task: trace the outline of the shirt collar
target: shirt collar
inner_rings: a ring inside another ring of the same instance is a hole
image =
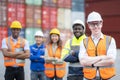
[[[103,33],[101,33],[99,38],[97,39],[104,39]],[[93,40],[96,39],[92,34],[91,37]]]

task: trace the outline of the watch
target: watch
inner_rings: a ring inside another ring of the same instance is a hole
[[[94,67],[95,67],[93,63],[91,66]]]

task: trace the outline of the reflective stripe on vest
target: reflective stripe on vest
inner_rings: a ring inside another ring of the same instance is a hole
[[[45,69],[46,67],[45,72],[46,76],[50,78],[54,77],[55,75],[60,78],[64,77],[64,76],[66,72],[65,68],[66,70],[66,64],[64,61],[64,63],[60,65],[61,64],[56,65],[58,64],[46,63],[45,64]],[[56,53],[53,53],[52,48],[52,44],[48,45],[47,48],[49,57],[52,57],[60,59],[61,57],[61,48],[58,47],[55,52]]]
[[[18,41],[16,42],[16,44],[14,44],[13,40],[11,39],[11,36],[7,38],[6,38],[6,43],[8,47],[8,50],[14,53],[15,52],[15,49],[19,49],[23,51],[23,47],[24,47],[25,42],[23,38],[20,38],[19,36]],[[4,57],[4,64],[5,64],[5,66],[24,66],[24,60],[19,60],[19,62],[17,60],[19,59],[14,59],[14,58]],[[17,61],[17,62],[16,61]],[[20,61],[21,61],[21,62]],[[20,62],[20,63],[19,62]]]
[[[111,37],[109,36],[104,35],[104,39],[100,39],[97,45],[97,47],[95,47],[94,42],[93,42],[91,37],[89,37],[85,39],[84,40],[84,45],[86,49],[89,56],[97,56],[98,54],[98,56],[102,55],[106,55],[108,49],[111,42]],[[93,67],[84,67],[83,71],[84,73],[84,77],[88,79],[92,79],[95,78],[96,74],[96,70],[99,69],[99,72],[102,79],[108,79],[115,75],[115,70],[114,65],[110,65],[112,66],[101,67],[97,68],[99,67],[91,68]]]

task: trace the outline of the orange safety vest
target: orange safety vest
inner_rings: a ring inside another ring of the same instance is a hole
[[[14,52],[18,49],[23,51],[23,49],[25,44],[25,40],[23,38],[19,37],[17,42],[16,43],[15,45],[12,39],[12,37],[8,37],[7,39],[6,37],[6,43],[8,47],[8,50],[12,52],[13,52],[14,55]],[[16,63],[17,59],[14,58],[4,57],[4,65],[7,66],[24,66],[24,62],[21,63],[17,62]]]
[[[84,44],[86,48],[88,56],[90,56],[94,57],[95,56],[106,55],[107,51],[107,49],[110,43],[109,44],[105,44],[107,43],[111,41],[110,38],[112,37],[108,36],[107,37],[109,37],[109,41],[108,40],[104,34],[104,39],[100,39],[96,47],[94,43],[91,38],[92,37],[88,37],[87,43],[87,47],[86,45],[85,38],[84,40]],[[108,66],[106,67],[98,67],[99,73],[100,73],[100,77],[103,79],[108,79],[114,76],[115,74],[115,68],[112,66]],[[96,77],[97,68],[88,67],[84,67],[83,71],[84,73],[84,77],[88,79],[92,79]]]
[[[65,67],[66,69],[66,63],[65,62],[62,64],[55,64],[49,63],[45,63],[45,69],[46,67],[45,72],[46,76],[50,78],[54,77],[55,75],[60,78],[64,77],[64,76],[66,72]],[[59,58],[60,60],[61,56],[61,49],[58,47],[55,53],[53,55],[52,46],[51,44],[47,46],[48,54],[49,57]]]

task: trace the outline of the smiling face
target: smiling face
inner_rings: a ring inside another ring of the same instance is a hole
[[[78,38],[84,34],[84,29],[82,25],[80,24],[75,24],[73,28],[73,33],[76,38]]]
[[[35,38],[36,44],[40,45],[43,41],[43,37],[41,36],[35,36]]]
[[[88,24],[90,31],[91,29],[92,35],[97,35],[101,34],[101,30],[103,25],[103,22],[101,21],[92,21],[94,22],[89,22]]]
[[[58,34],[51,34],[51,40],[53,43],[57,43],[59,41],[59,37]]]
[[[12,35],[12,37],[15,39],[17,39],[19,36],[21,29],[17,28],[13,28],[11,29]]]

